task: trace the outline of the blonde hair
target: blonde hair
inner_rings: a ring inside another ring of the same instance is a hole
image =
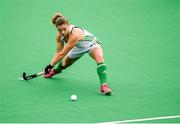
[[[53,23],[56,27],[63,24],[68,24],[68,20],[60,13],[56,13],[52,18],[52,25]]]

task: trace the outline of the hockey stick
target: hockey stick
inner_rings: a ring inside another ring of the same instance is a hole
[[[25,72],[23,72],[23,77],[22,75],[23,80],[29,80],[37,77],[45,74],[45,72],[43,71],[38,73],[30,75],[27,76]]]

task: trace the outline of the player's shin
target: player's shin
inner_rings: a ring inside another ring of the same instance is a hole
[[[97,66],[97,71],[101,85],[104,83],[107,83],[107,65],[104,63],[98,63]]]
[[[110,95],[112,92],[112,91],[109,87],[107,83],[107,67],[105,63],[99,63],[97,66],[97,71],[100,81],[101,85],[100,90],[102,94],[106,95]]]
[[[55,73],[58,74],[56,73],[61,73],[63,69],[65,69],[64,65],[63,67],[63,62],[61,62],[63,61],[59,62],[58,66],[54,69]]]

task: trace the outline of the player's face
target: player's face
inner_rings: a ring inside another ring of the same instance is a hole
[[[57,30],[64,36],[66,36],[69,32],[69,25],[67,24],[63,24],[59,26],[58,25]]]

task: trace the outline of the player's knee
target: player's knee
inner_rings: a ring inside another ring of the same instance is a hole
[[[71,63],[63,63],[63,67],[64,69],[72,65]]]
[[[100,55],[97,55],[95,58],[95,59],[97,63],[101,63],[104,62],[104,57]]]

